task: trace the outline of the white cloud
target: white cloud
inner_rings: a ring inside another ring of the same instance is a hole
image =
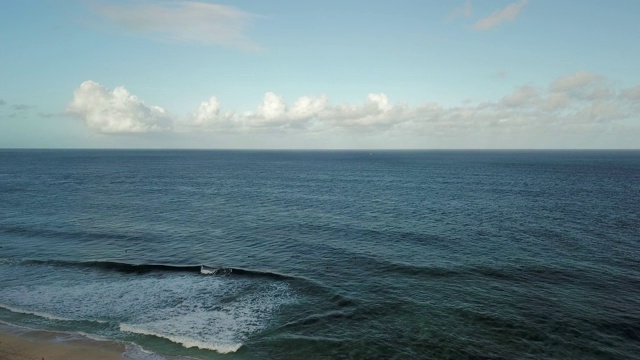
[[[269,122],[278,123],[283,121],[286,119],[285,114],[287,110],[286,105],[282,97],[272,92],[265,93],[263,104],[258,108],[257,114],[257,118],[261,119],[263,123],[268,124]]]
[[[237,129],[239,126],[235,112],[231,111],[223,112],[217,97],[213,96],[207,101],[202,102],[195,113],[182,118],[174,118],[174,125],[173,129],[178,132],[187,132],[211,129],[221,130],[230,129]]]
[[[332,107],[328,107],[322,115],[321,120],[332,127],[351,128],[356,128],[366,130],[384,128],[388,128],[405,121],[413,110],[404,106],[392,106],[389,102],[388,97],[382,93],[373,93],[368,95],[366,101],[360,105],[343,104]]]
[[[194,117],[194,126],[205,126],[211,123],[219,122],[220,116],[220,105],[218,100],[214,95],[207,101],[201,103]]]
[[[503,9],[496,11],[490,15],[477,21],[474,25],[474,28],[477,30],[484,31],[492,29],[505,22],[514,20],[524,8],[528,2],[528,0],[523,0],[509,5]]]
[[[367,98],[369,104],[375,105],[380,112],[384,113],[390,110],[390,107],[388,99],[386,95],[382,93],[378,94],[369,94]]]
[[[158,3],[113,4],[96,6],[97,11],[103,16],[126,30],[164,40],[212,45],[224,45],[257,50],[257,46],[250,41],[245,33],[246,27],[255,16],[231,6],[190,1],[169,1]]]
[[[326,96],[324,96],[317,98],[309,96],[303,96],[296,101],[288,113],[289,117],[293,120],[307,120],[313,118],[317,116],[328,107],[328,100]]]
[[[428,103],[418,106],[392,103],[384,93],[371,93],[359,104],[331,104],[326,96],[302,96],[289,105],[283,96],[267,91],[261,103],[252,110],[239,112],[225,109],[215,96],[201,103],[193,113],[180,117],[169,117],[163,109],[146,105],[122,87],[110,91],[90,80],[82,84],[68,108],[68,112],[82,118],[91,129],[104,133],[146,132],[164,130],[183,133],[244,134],[279,136],[285,134],[312,136],[319,134],[346,134],[357,139],[364,135],[410,137],[434,137],[441,139],[470,139],[495,136],[545,139],[548,135],[559,138],[564,135],[574,137],[586,134],[595,135],[624,128],[627,135],[640,129],[637,116],[637,109],[640,102],[640,87],[616,90],[607,79],[583,71],[553,80],[545,87],[522,86],[495,101],[479,103],[465,102],[460,106],[445,107],[437,103]]]
[[[240,113],[233,111],[222,112],[216,97],[211,97],[208,102],[203,102],[195,113],[179,120],[178,123],[183,127],[192,129],[197,128],[225,131],[244,131],[262,128],[280,129],[291,128],[313,128],[312,122],[323,112],[327,110],[328,99],[325,97],[301,96],[290,108],[286,103],[283,97],[272,92],[267,92],[264,96],[262,104],[257,109]]]
[[[156,106],[148,106],[131,94],[123,87],[117,87],[112,92],[100,84],[93,81],[84,81],[74,93],[74,98],[67,108],[67,113],[77,117],[84,121],[88,127],[102,133],[139,133],[166,130],[170,127],[170,118],[163,108]]]

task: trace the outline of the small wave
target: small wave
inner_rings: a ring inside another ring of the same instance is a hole
[[[79,320],[61,317],[51,314],[43,312],[27,310],[26,309],[22,309],[4,304],[0,304],[0,307],[15,313],[19,313],[23,314],[32,315],[44,318],[51,320],[62,321],[83,321]]]
[[[282,329],[287,328],[293,328],[299,326],[306,326],[320,323],[324,322],[326,323],[335,321],[339,319],[351,317],[353,316],[353,311],[348,311],[333,310],[323,313],[313,314],[303,318],[294,320],[285,324],[281,326]]]
[[[3,308],[12,312],[36,316],[47,319],[57,321],[65,321],[88,322],[99,323],[104,324],[108,323],[107,321],[95,319],[75,319],[63,317],[44,312],[23,309],[16,307],[0,303],[0,308]]]
[[[22,331],[38,331],[39,329],[34,328],[23,325],[11,323],[1,320],[0,321],[0,327],[4,332],[5,328],[13,328],[18,329]]]
[[[125,346],[125,351],[122,355],[124,360],[166,360],[166,358],[160,355],[145,349],[141,346],[137,344],[133,343],[127,343]]]
[[[55,260],[29,260],[24,263],[40,265],[46,265],[66,267],[91,268],[121,272],[125,273],[144,274],[154,271],[189,272],[197,272],[200,270],[200,266],[183,266],[175,265],[153,264],[133,264],[109,261],[77,261]]]
[[[153,336],[166,339],[181,345],[186,348],[196,348],[215,351],[222,354],[232,353],[237,351],[242,345],[242,343],[231,343],[227,344],[213,343],[208,343],[184,336],[180,336],[161,334],[138,326],[122,323],[120,326],[120,330],[124,332],[128,332],[142,335]]]
[[[269,278],[273,279],[280,280],[294,279],[295,277],[288,275],[286,275],[275,272],[263,270],[253,270],[241,268],[228,268],[232,274],[248,277],[258,277]]]
[[[113,341],[105,337],[80,331],[77,331],[76,334],[78,334],[83,337],[93,340],[102,342],[111,341]]]

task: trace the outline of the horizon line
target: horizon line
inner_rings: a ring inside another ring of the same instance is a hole
[[[493,152],[502,151],[597,151],[640,151],[640,148],[361,148],[363,149],[355,148],[169,148],[107,148],[57,147],[35,147],[31,148],[27,147],[0,147],[0,151],[13,150],[72,150],[115,151],[205,151],[277,151],[281,152],[290,151],[339,151],[370,152],[374,151],[381,152],[422,151],[489,151]]]

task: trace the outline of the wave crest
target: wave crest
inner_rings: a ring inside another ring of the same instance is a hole
[[[146,329],[140,326],[122,323],[120,326],[120,331],[138,334],[142,335],[153,336],[166,339],[170,341],[181,345],[186,348],[196,348],[215,351],[222,354],[232,353],[237,351],[242,345],[242,343],[210,343],[191,338],[186,336],[182,336],[163,334]]]
[[[254,277],[269,278],[279,280],[293,279],[293,277],[286,275],[266,270],[257,270],[234,267],[213,267],[205,265],[182,265],[160,264],[134,264],[110,261],[77,261],[55,260],[27,260],[22,263],[28,264],[83,268],[90,268],[132,274],[138,274],[142,275],[152,272],[181,272],[194,273],[206,275],[230,275],[248,277]]]

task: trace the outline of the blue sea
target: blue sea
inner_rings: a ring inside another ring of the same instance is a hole
[[[0,322],[33,328],[74,333],[122,342],[139,350],[123,354],[127,359],[640,359],[640,151],[181,151],[159,150],[0,150]]]

